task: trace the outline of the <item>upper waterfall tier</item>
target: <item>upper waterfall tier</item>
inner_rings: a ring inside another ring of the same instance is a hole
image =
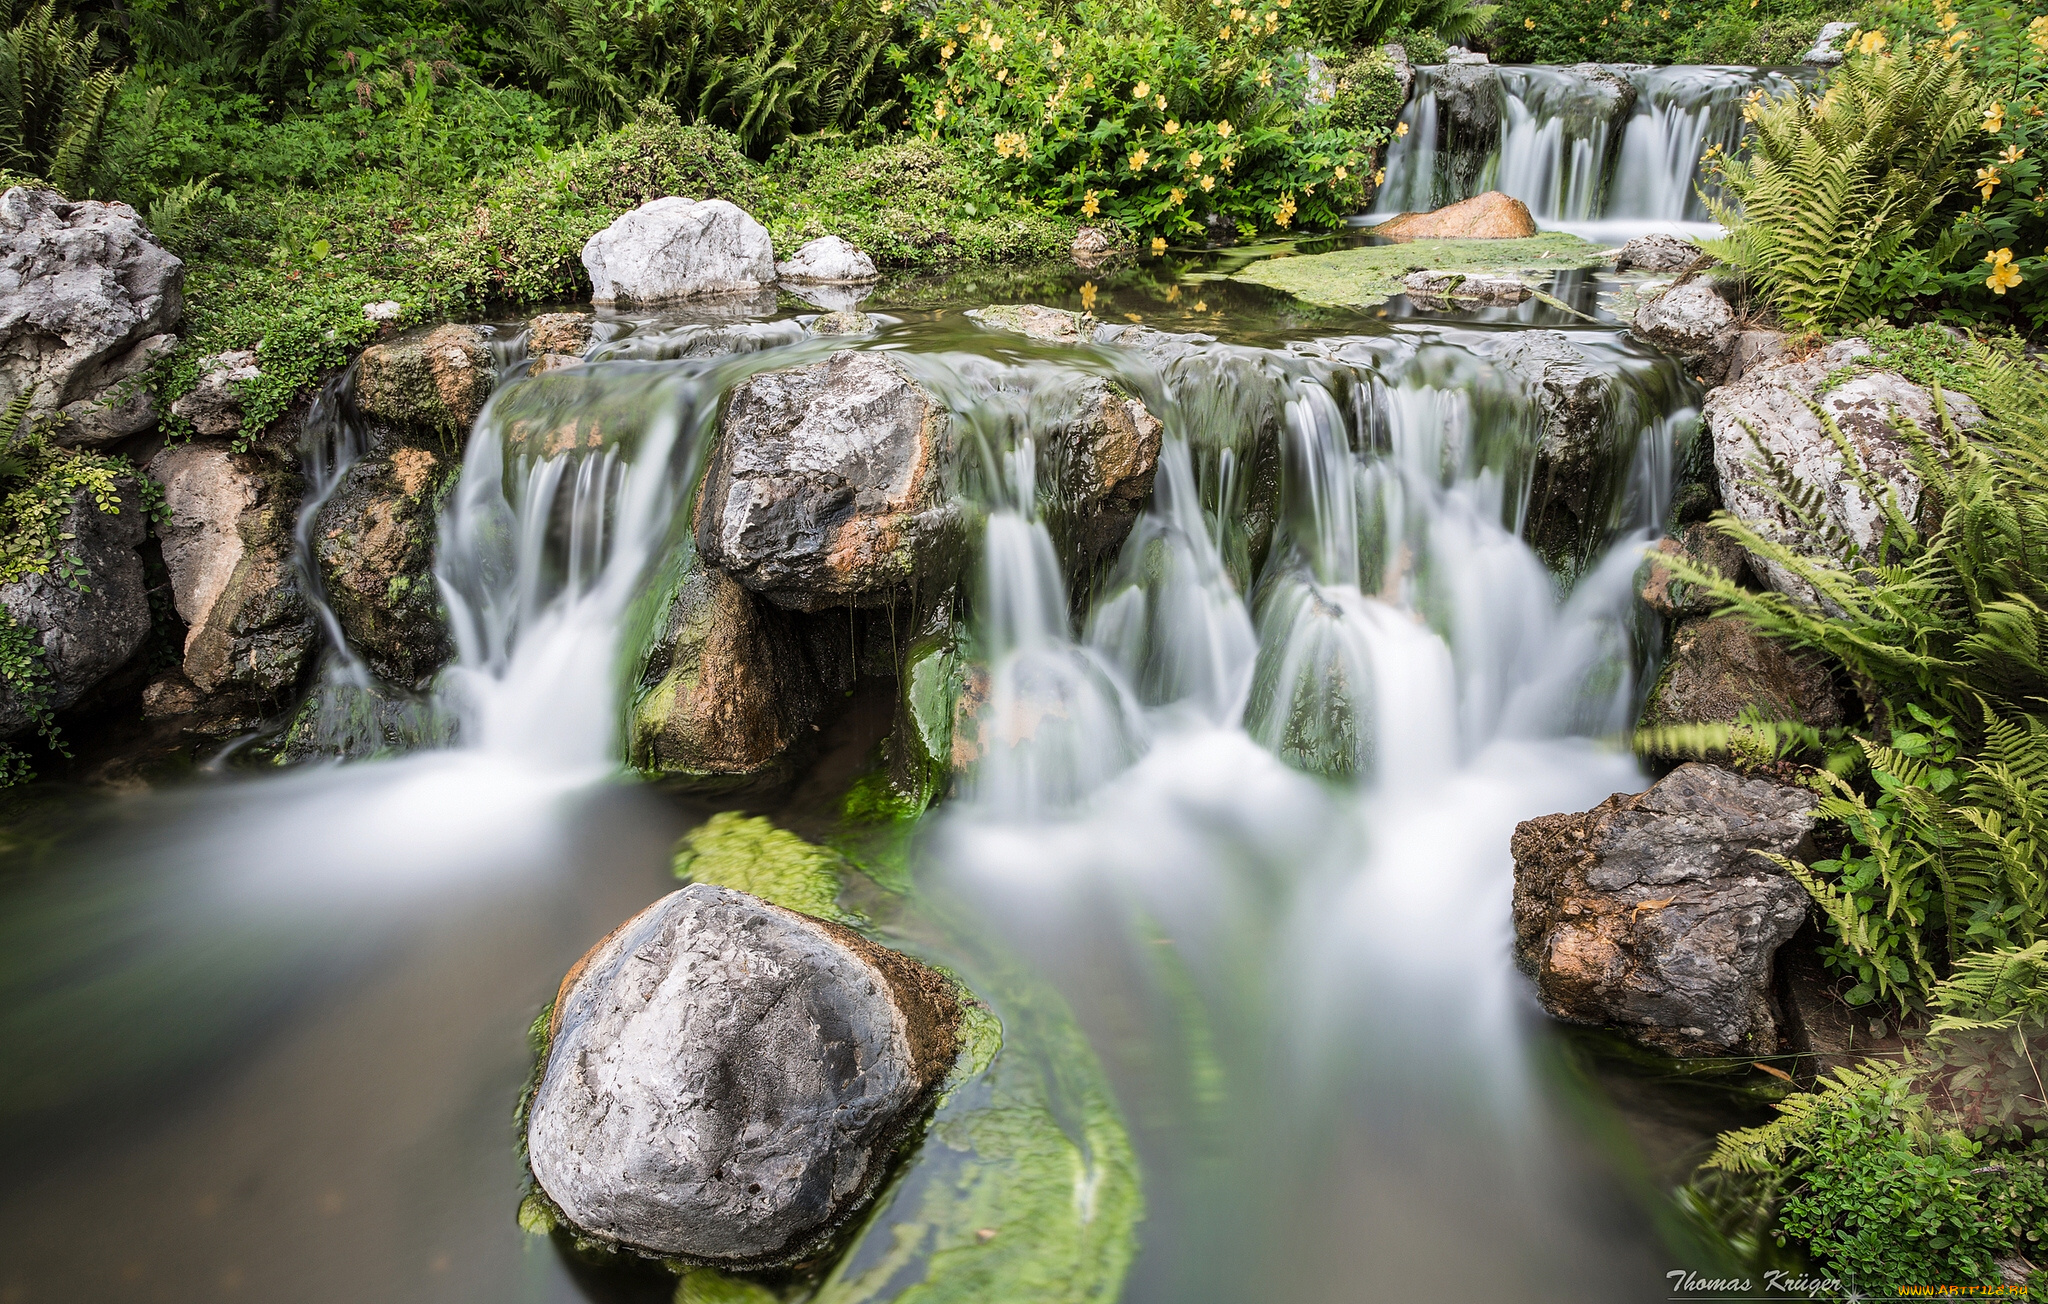
[[[1408,129],[1389,146],[1385,178],[1372,211],[1375,216],[1431,209],[1494,189],[1524,201],[1540,224],[1614,238],[1653,229],[1700,229],[1711,221],[1697,188],[1701,159],[1710,146],[1733,150],[1743,134],[1742,101],[1754,90],[1779,92],[1792,83],[1780,72],[1745,67],[1608,65],[1498,66],[1474,61],[1420,67],[1401,121]]]

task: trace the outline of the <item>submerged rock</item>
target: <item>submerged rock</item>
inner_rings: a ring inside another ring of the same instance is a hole
[[[1683,765],[1641,795],[1616,794],[1589,812],[1546,816],[1520,823],[1514,835],[1516,954],[1549,1014],[1570,1022],[1615,1026],[1652,1046],[1679,1055],[1764,1054],[1778,1050],[1778,1033],[1769,998],[1774,955],[1806,920],[1811,900],[1800,883],[1756,852],[1809,858],[1816,797],[1811,791],[1696,762]]]
[[[1005,331],[1052,343],[1076,344],[1090,342],[1097,324],[1096,318],[1089,314],[1028,303],[995,305],[966,312],[965,316],[985,328]]]
[[[1430,301],[1498,305],[1510,305],[1522,302],[1531,297],[1531,288],[1516,277],[1434,270],[1410,272],[1402,282],[1411,301]]]
[[[355,391],[356,403],[363,413],[418,430],[466,435],[496,384],[496,363],[483,329],[472,325],[449,323],[370,346],[361,353]]]
[[[880,1183],[897,1144],[918,1119],[954,1061],[961,1013],[951,986],[938,973],[843,928],[726,888],[695,883],[661,899],[595,946],[565,978],[555,1006],[546,1066],[529,1113],[527,1136],[532,1174],[567,1219],[584,1233],[650,1253],[718,1267],[761,1267],[798,1261],[856,1212]]]
[[[1523,202],[1495,190],[1425,213],[1401,214],[1368,230],[1368,234],[1395,242],[1448,239],[1516,239],[1536,236],[1538,230],[1529,210]]]
[[[74,582],[59,574],[30,575],[0,587],[0,604],[15,624],[33,633],[43,652],[41,667],[49,689],[43,705],[58,712],[77,704],[96,685],[134,658],[148,638],[151,623],[141,559],[136,549],[144,541],[147,525],[139,489],[132,479],[118,479],[118,512],[101,512],[89,489],[78,490],[61,525],[60,564],[76,574]],[[0,680],[0,737],[20,734],[34,723],[28,705],[14,685]]]
[[[826,236],[807,242],[789,260],[777,263],[775,269],[777,277],[783,281],[820,285],[861,285],[876,281],[880,275],[871,256],[838,236]]]
[[[1659,232],[1647,234],[1630,239],[1621,248],[1616,259],[1616,271],[1635,269],[1653,272],[1674,273],[1686,271],[1706,256],[1699,246],[1681,237]]]
[[[393,432],[383,431],[349,470],[320,509],[312,536],[329,604],[347,640],[379,676],[397,685],[420,686],[451,654],[440,595],[431,570],[439,496],[455,469],[432,451],[402,442]]]
[[[1756,630],[1749,622],[1737,617],[1716,617],[1686,622],[1675,633],[1669,655],[1645,706],[1642,723],[1650,727],[1684,724],[1735,724],[1745,710],[1754,710],[1767,720],[1794,721],[1825,729],[1843,723],[1843,711],[1827,666],[1817,658],[1787,649]]]
[[[528,323],[528,350],[535,355],[554,354],[579,358],[590,348],[596,319],[591,313],[565,312],[538,315]]]
[[[940,466],[950,447],[951,423],[947,408],[897,362],[883,353],[844,351],[818,363],[756,374],[732,389],[721,422],[719,440],[706,475],[696,522],[698,547],[703,559],[779,605],[808,612],[839,605],[886,605],[907,595],[919,577],[936,573],[956,529],[956,513],[946,502]]]
[[[586,243],[581,258],[593,284],[593,301],[599,305],[651,305],[700,296],[755,292],[775,285],[776,271],[770,236],[761,224],[731,202],[715,199],[700,201],[670,197],[650,201],[620,217]]]
[[[1809,403],[1834,422],[1874,479],[1890,488],[1900,511],[1911,521],[1920,512],[1922,487],[1911,467],[1910,446],[1894,430],[1894,421],[1911,421],[1930,431],[1936,426],[1931,393],[1893,372],[1852,370],[1870,351],[1865,343],[1851,338],[1799,358],[1790,354],[1762,357],[1745,368],[1740,382],[1721,386],[1708,394],[1704,411],[1724,501],[1729,511],[1752,527],[1796,541],[1804,530],[1756,467],[1761,444],[1791,475],[1821,495],[1827,524],[1862,549],[1874,549],[1883,532],[1884,515],[1844,471],[1840,450]],[[1810,587],[1787,570],[1753,555],[1750,562],[1760,578],[1777,591],[1807,601],[1817,600]],[[1965,428],[1982,420],[1978,406],[1965,395],[1946,391],[1943,398],[1952,419]]]

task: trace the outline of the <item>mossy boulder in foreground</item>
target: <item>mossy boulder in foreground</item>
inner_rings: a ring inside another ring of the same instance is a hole
[[[529,1156],[535,1180],[575,1228],[610,1243],[686,1262],[745,1269],[794,1262],[818,1248],[873,1194],[898,1143],[917,1122],[955,1062],[961,1013],[953,987],[941,975],[846,928],[728,889],[698,882],[664,897],[606,937],[569,972],[557,999],[546,1066],[527,1121]]]

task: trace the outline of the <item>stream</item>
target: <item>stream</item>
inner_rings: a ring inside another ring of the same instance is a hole
[[[1668,1269],[1706,1266],[1675,1231],[1662,1194],[1727,1110],[1544,1020],[1512,962],[1510,834],[1517,822],[1646,785],[1625,745],[1660,636],[1633,591],[1640,553],[1663,526],[1697,413],[1698,388],[1602,308],[1618,277],[1559,272],[1549,294],[1572,308],[1323,310],[1216,276],[1214,255],[1112,271],[995,272],[888,286],[862,306],[885,322],[878,334],[817,341],[788,310],[742,322],[696,310],[614,315],[579,369],[502,385],[469,436],[435,560],[457,656],[427,695],[392,715],[359,659],[335,647],[321,676],[321,728],[344,753],[398,717],[406,753],[275,771],[237,752],[139,795],[44,784],[9,795],[0,867],[0,1085],[1,1300],[664,1301],[672,1278],[592,1267],[522,1229],[513,1108],[531,1067],[526,1031],[571,963],[617,923],[669,889],[675,840],[731,801],[672,795],[622,769],[622,721],[656,572],[680,547],[722,396],[748,375],[850,348],[888,351],[951,408],[962,443],[957,498],[972,527],[960,635],[988,666],[982,759],[898,851],[916,885],[870,913],[882,938],[959,972],[1005,1023],[1005,1046],[977,1088],[952,1100],[815,1297],[821,1300],[1325,1301],[1424,1298],[1585,1301],[1663,1298]],[[1497,184],[1528,199],[1542,224],[1599,235],[1701,228],[1691,176],[1708,144],[1732,145],[1755,69],[1638,69],[1628,115],[1573,112],[1585,73],[1503,68],[1500,141],[1463,166],[1437,126],[1436,70],[1423,69],[1381,203],[1418,208]],[[1049,488],[1042,399],[1101,376],[1140,396],[1165,429],[1154,495],[1113,561],[1088,572]],[[1542,411],[1502,351],[1534,330],[1558,332],[1605,385],[1594,496],[1562,543],[1532,549]],[[819,841],[898,713],[895,685],[868,678],[822,728],[812,766],[782,794],[739,804]],[[1057,346],[974,326],[961,310],[1025,299],[1212,343]],[[1056,1180],[1008,1208],[990,1121],[1000,1109],[1041,1120]],[[306,455],[315,498],[359,451],[339,387]],[[603,444],[534,456],[518,423],[541,409],[596,420]],[[738,351],[700,355],[709,333],[743,337]]]

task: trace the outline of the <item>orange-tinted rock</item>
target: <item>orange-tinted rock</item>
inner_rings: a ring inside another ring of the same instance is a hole
[[[1368,234],[1398,242],[1426,239],[1517,239],[1537,235],[1537,228],[1528,208],[1523,202],[1499,192],[1488,192],[1427,213],[1402,214],[1369,230]]]

